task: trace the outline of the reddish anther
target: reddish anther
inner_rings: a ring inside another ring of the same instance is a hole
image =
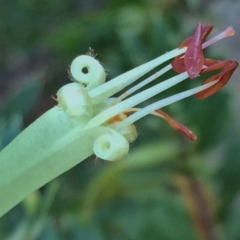
[[[227,66],[233,62],[232,60],[219,60],[209,59],[205,59],[204,64],[206,67],[207,68],[203,69],[202,73],[205,73],[216,70],[227,67]]]
[[[212,76],[206,80],[205,81],[203,84],[204,84],[217,80],[216,84],[215,84],[209,88],[202,91],[196,94],[195,93],[195,97],[201,99],[206,98],[210,96],[220,90],[229,80],[235,70],[238,66],[238,61],[226,60],[224,61],[219,61],[214,64],[206,69],[205,72],[206,72],[214,70],[221,68],[223,68],[222,72],[213,76]]]
[[[207,25],[202,25],[202,42],[204,42],[213,29],[214,26],[209,24],[205,24]]]
[[[178,73],[182,73],[186,71],[185,62],[184,64],[184,59],[183,57],[181,58],[175,58],[171,63],[173,70]]]
[[[205,25],[203,25],[201,26],[202,30],[201,28],[202,34],[202,41],[203,43],[211,32],[213,28],[213,25],[207,24]],[[188,47],[189,44],[192,39],[193,36],[190,36],[190,37],[186,39],[180,44],[179,48]]]
[[[171,63],[173,68],[176,72],[181,73],[186,71],[191,79],[195,78],[201,74],[220,69],[222,68],[221,72],[207,79],[204,84],[214,81],[218,81],[214,85],[205,90],[200,92],[195,95],[198,98],[205,98],[212,95],[224,86],[228,82],[234,71],[237,68],[238,64],[236,61],[228,60],[223,61],[221,60],[216,60],[205,58],[203,54],[203,46],[206,47],[223,38],[234,34],[234,29],[231,27],[229,27],[224,31],[204,44],[203,43],[212,30],[214,26],[207,24],[202,26],[200,22],[196,28],[193,35],[182,42],[179,48],[187,47],[185,54],[180,55],[175,58]]]
[[[200,73],[203,67],[204,61],[204,57],[202,47],[202,28],[201,23],[199,23],[196,28],[194,33],[190,41],[185,54],[184,59],[184,64],[187,72],[190,79],[193,79],[197,77]]]
[[[201,71],[203,69],[199,69],[203,66],[204,57],[202,51],[202,44],[213,29],[213,26],[209,24],[203,25],[202,26],[200,22],[196,28],[194,34],[185,40],[180,44],[179,48],[187,47],[187,49],[186,53],[178,56],[171,63],[173,68],[176,72],[181,73],[187,71],[191,79],[197,77]]]
[[[195,141],[197,139],[196,135],[185,126],[172,118],[167,114],[160,109],[156,110],[155,113],[156,111],[161,118],[162,118],[171,126],[176,130],[192,141]]]

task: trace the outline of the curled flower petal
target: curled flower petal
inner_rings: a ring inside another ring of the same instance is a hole
[[[176,130],[192,141],[195,141],[197,138],[197,136],[190,130],[185,126],[172,118],[167,114],[160,109],[159,109],[155,111],[158,115],[159,116],[162,118],[171,126]]]
[[[230,64],[233,61],[229,60],[219,60],[209,59],[205,59],[204,64],[207,67],[200,73],[205,73],[219,69],[223,68]]]
[[[206,98],[212,95],[222,88],[229,80],[236,68],[237,68],[238,64],[236,61],[226,60],[228,61],[223,61],[219,63],[216,64],[218,67],[224,65],[226,66],[223,70],[222,72],[207,79],[203,84],[205,84],[213,81],[218,80],[213,86],[200,92],[196,94],[195,95],[196,98],[201,99]],[[217,69],[215,65],[215,69],[210,69],[213,70]],[[227,63],[227,67],[226,65]]]

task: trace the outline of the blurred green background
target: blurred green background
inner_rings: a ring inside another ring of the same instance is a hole
[[[214,239],[240,240],[240,198],[239,99],[239,70],[237,70],[228,85],[217,94],[205,100],[198,100],[192,97],[170,106],[164,109],[172,116],[192,129],[198,137],[197,142],[191,142],[169,127],[162,120],[152,116],[148,116],[136,123],[139,135],[137,139],[132,145],[127,158],[115,163],[110,163],[91,157],[34,193],[0,219],[0,239],[15,240],[51,240],[58,239],[83,240],[161,239],[165,240]],[[234,26],[237,33],[234,37],[221,41],[206,51],[207,57],[240,60],[240,21],[239,17],[240,2],[231,0],[130,0],[115,1],[105,0],[41,0],[1,0],[0,15],[0,149],[5,146],[26,127],[57,102],[51,98],[62,85],[69,83],[68,69],[71,62],[77,55],[85,54],[91,46],[98,55],[98,58],[107,70],[108,80],[177,47],[184,39],[190,35],[198,22],[215,24],[214,33],[218,33],[230,25]],[[183,83],[143,104],[151,102],[200,84],[202,79]],[[156,81],[161,81],[171,75],[167,74]]]

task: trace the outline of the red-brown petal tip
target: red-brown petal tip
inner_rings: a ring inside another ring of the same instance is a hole
[[[192,37],[191,41],[190,41],[184,57],[184,61],[187,73],[188,73],[190,79],[193,79],[197,77],[200,73],[203,67],[204,61],[204,57],[202,49],[202,27],[201,23],[199,23],[196,28]]]
[[[176,121],[177,125],[177,128],[175,128],[177,131],[181,133],[185,136],[192,141],[196,141],[197,140],[197,136],[190,130],[184,125]]]
[[[202,42],[205,41],[205,40],[211,32],[213,28],[213,25],[207,24],[203,25],[202,26]],[[182,42],[179,47],[180,48],[187,47],[189,44],[193,36],[191,36],[189,37]],[[201,24],[200,22],[198,25]]]
[[[203,25],[199,23],[196,28],[193,35],[188,38],[182,42],[179,48],[187,47],[187,49],[186,53],[178,56],[173,60],[171,64],[173,68],[176,72],[181,73],[185,71],[187,71],[190,79],[193,79],[197,77],[203,68],[204,58],[202,50],[202,44],[213,29],[213,25],[207,24]]]
[[[227,84],[227,83],[230,79],[233,73],[238,66],[238,62],[236,61],[226,60],[228,61],[224,61],[217,64],[215,65],[221,65],[225,64],[225,67],[222,72],[207,79],[203,84],[205,84],[213,81],[218,80],[214,85],[196,94],[195,95],[196,98],[201,99],[206,98],[212,95],[218,91],[225,85]]]
[[[209,24],[205,24],[207,25],[203,25],[202,28],[202,42],[205,41],[205,40],[211,32],[214,26]]]

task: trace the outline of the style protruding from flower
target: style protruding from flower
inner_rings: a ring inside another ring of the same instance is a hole
[[[104,152],[110,151],[114,143],[113,138],[117,135],[121,136],[127,141],[122,141],[124,146],[119,147],[121,157],[129,151],[126,142],[131,143],[137,138],[137,131],[134,123],[146,115],[151,114],[160,117],[166,121],[169,125],[192,141],[197,139],[196,135],[185,126],[172,118],[167,114],[161,110],[161,108],[192,95],[194,95],[198,98],[205,98],[210,96],[215,93],[227,83],[238,65],[237,61],[229,60],[214,60],[205,57],[203,51],[206,47],[224,38],[234,34],[233,28],[229,27],[223,32],[209,40],[205,41],[212,30],[213,26],[208,24],[203,25],[199,22],[192,36],[183,41],[179,48],[173,50],[153,60],[123,74],[105,83],[106,75],[104,69],[94,55],[86,55],[78,56],[73,62],[70,69],[74,82],[63,87],[58,91],[57,96],[60,108],[65,111],[68,116],[76,120],[81,119],[85,119],[83,130],[101,126],[109,127],[111,137],[103,137],[97,141],[98,146],[94,149],[100,149]],[[140,103],[189,78],[194,79],[201,75],[218,69],[222,71],[206,79],[202,85],[155,102],[143,108],[136,108]],[[141,82],[137,84],[118,97],[112,98],[112,96],[137,80],[148,72],[170,59],[174,59],[171,63]],[[142,87],[156,79],[171,69],[179,74],[159,83],[132,96],[131,95]],[[112,160],[120,159],[118,157],[113,157]],[[104,159],[104,153],[99,156]]]

